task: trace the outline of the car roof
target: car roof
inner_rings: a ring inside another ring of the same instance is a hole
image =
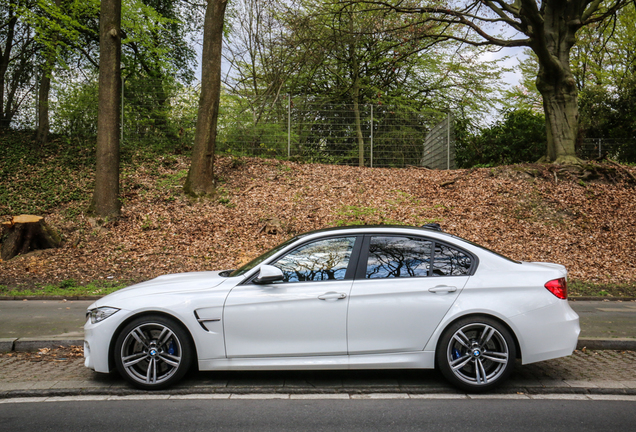
[[[336,233],[343,231],[359,231],[363,232],[367,231],[371,232],[381,230],[416,230],[429,234],[431,233],[440,234],[459,239],[462,239],[449,233],[442,232],[442,230],[424,226],[394,225],[354,225],[324,228],[303,233],[295,237],[300,238],[316,234],[321,234],[333,232]]]

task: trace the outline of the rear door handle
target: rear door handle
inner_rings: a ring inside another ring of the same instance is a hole
[[[332,292],[328,292],[317,297],[321,300],[337,300],[346,298],[346,294],[344,293]]]
[[[452,286],[439,285],[431,288],[427,291],[434,293],[447,293],[454,292],[458,289],[456,287]]]

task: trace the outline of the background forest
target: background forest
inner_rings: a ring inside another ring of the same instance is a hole
[[[166,272],[231,267],[297,232],[333,225],[357,223],[443,223],[455,233],[520,259],[542,259],[565,263],[582,286],[580,294],[629,294],[635,255],[633,165],[636,161],[636,5],[629,1],[600,2],[603,19],[590,19],[579,29],[568,57],[578,100],[577,157],[607,162],[600,179],[596,168],[575,172],[533,164],[546,155],[548,136],[542,93],[536,85],[546,62],[529,49],[512,62],[506,50],[468,33],[463,27],[413,11],[412,7],[437,3],[309,0],[229,0],[225,11],[219,111],[216,142],[215,195],[210,202],[193,201],[182,194],[193,155],[201,91],[201,59],[206,8],[223,0],[122,0],[121,5],[121,72],[119,196],[121,219],[95,218],[88,209],[95,183],[100,61],[100,0],[12,0],[0,4],[0,217],[26,213],[44,215],[62,233],[63,249],[1,262],[0,290],[29,290],[51,279],[67,288],[97,281],[121,284]],[[453,145],[454,171],[434,172],[424,168],[425,142],[438,125],[437,133]],[[492,24],[497,41],[513,37]],[[517,84],[507,82],[513,68],[522,78]],[[560,237],[565,248],[557,250],[549,242]],[[386,9],[382,4],[403,4],[405,10]],[[603,265],[590,263],[590,257],[603,255]],[[308,166],[308,162],[352,167]],[[496,21],[495,6],[485,16]],[[263,196],[278,202],[273,207]]]

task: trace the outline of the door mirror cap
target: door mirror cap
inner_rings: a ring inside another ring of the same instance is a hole
[[[266,284],[285,280],[284,279],[284,276],[282,271],[278,268],[270,265],[262,265],[260,268],[259,276],[253,280],[253,283],[258,284]]]

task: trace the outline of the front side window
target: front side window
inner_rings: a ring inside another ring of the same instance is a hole
[[[433,276],[460,276],[469,275],[472,263],[471,257],[465,253],[452,247],[437,243],[435,249],[435,253],[433,269]]]
[[[428,276],[430,267],[431,257],[432,242],[427,240],[404,237],[393,236],[381,237],[378,236],[370,238],[369,253],[367,261],[366,278],[391,278]]]
[[[343,237],[316,241],[304,245],[291,252],[272,264],[283,272],[285,282],[344,280],[356,237]]]

